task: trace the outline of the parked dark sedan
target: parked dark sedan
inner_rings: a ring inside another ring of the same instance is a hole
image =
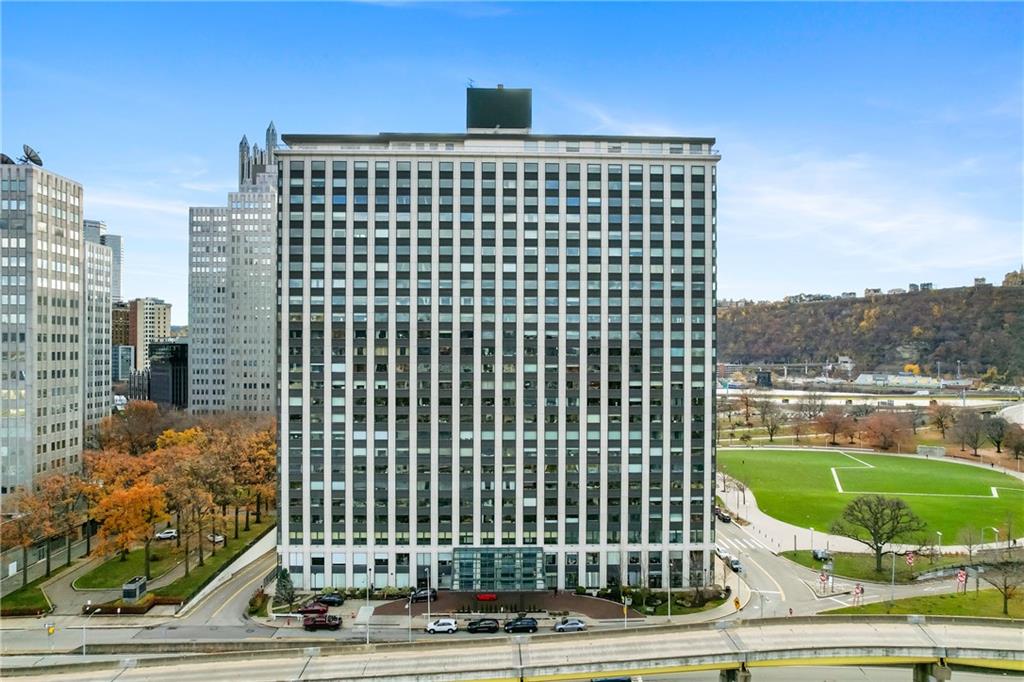
[[[308,615],[303,618],[303,626],[305,630],[310,630],[325,629],[336,630],[340,629],[342,621],[340,617],[332,615]]]
[[[434,588],[429,589],[421,588],[415,591],[411,596],[411,601],[416,602],[427,601],[428,597],[430,601],[437,601],[437,590]]]
[[[520,632],[526,632],[533,633],[537,632],[538,626],[538,621],[534,618],[518,618],[505,623],[504,627],[505,633]]]
[[[323,615],[327,613],[328,607],[324,604],[313,601],[297,609],[296,613],[307,615]]]
[[[498,620],[487,618],[475,620],[470,621],[467,626],[467,630],[471,633],[482,632],[497,633],[499,629]]]
[[[335,593],[330,593],[326,594],[322,594],[316,597],[315,601],[328,606],[339,606],[343,605],[345,600],[342,595]]]

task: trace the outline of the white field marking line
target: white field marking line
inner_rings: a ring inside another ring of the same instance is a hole
[[[863,466],[831,467],[831,471],[837,490],[841,494],[854,494],[863,495],[868,494],[931,497],[942,497],[976,499],[999,499],[998,489],[1024,492],[1022,489],[1002,486],[993,486],[989,495],[973,494],[920,493],[906,492],[844,491],[840,482],[837,471],[839,469],[872,469],[876,467],[844,451],[837,452],[857,462]]]

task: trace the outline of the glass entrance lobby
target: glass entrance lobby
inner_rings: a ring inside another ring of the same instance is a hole
[[[458,591],[520,591],[545,590],[544,554],[540,548],[490,547],[455,547],[454,552],[454,571],[452,589]]]

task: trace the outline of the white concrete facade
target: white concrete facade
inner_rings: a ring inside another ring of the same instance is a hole
[[[82,185],[32,164],[2,164],[0,172],[0,362],[0,494],[31,485],[35,478],[54,471],[75,472],[81,467],[85,357],[83,351],[85,253],[82,214]]]
[[[380,136],[288,136],[279,150],[280,424],[280,561],[303,587],[366,585],[412,585],[450,586],[454,547],[543,547],[548,587],[602,586],[615,581],[682,586],[707,582],[713,545],[714,443],[715,194],[717,153],[710,138],[618,138],[569,136],[388,134]]]
[[[83,333],[84,375],[84,397],[85,405],[84,428],[87,433],[99,425],[100,420],[112,413],[112,366],[111,333],[112,274],[113,256],[110,247],[86,239],[85,246],[84,329]]]

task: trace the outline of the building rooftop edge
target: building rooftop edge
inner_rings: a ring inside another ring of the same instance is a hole
[[[469,140],[492,140],[583,141],[693,143],[714,145],[716,141],[714,137],[644,136],[613,135],[547,134],[517,133],[405,133],[383,132],[376,134],[282,134],[281,139],[286,144],[373,143],[380,143],[400,141],[419,141],[449,142]]]

